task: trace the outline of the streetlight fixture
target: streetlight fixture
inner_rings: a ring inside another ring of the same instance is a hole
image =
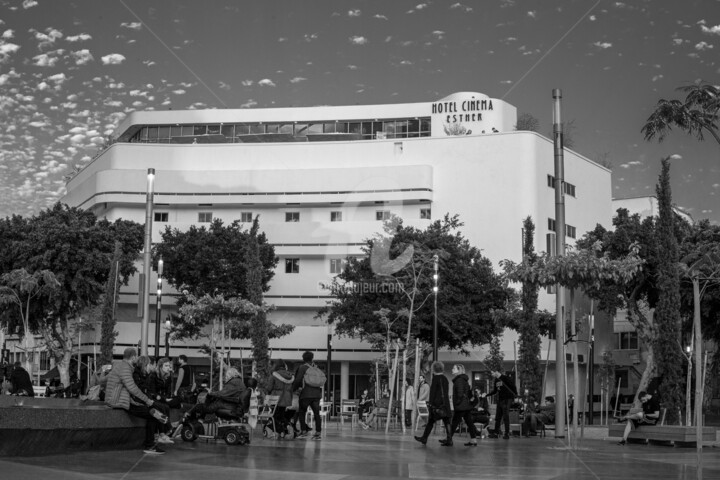
[[[143,284],[142,296],[143,312],[141,324],[141,343],[140,347],[142,355],[148,355],[148,337],[150,312],[149,305],[150,275],[151,249],[153,211],[155,168],[149,168],[147,175],[146,217],[145,226],[144,251]]]
[[[434,298],[434,310],[433,333],[433,361],[438,361],[438,318],[437,313],[438,285],[439,277],[438,272],[439,264],[439,258],[436,253],[433,257],[433,264],[434,272],[433,276],[434,284],[433,288]]]
[[[154,355],[157,360],[159,358],[160,338],[161,315],[162,307],[162,283],[163,265],[163,261],[161,257],[158,261],[157,274],[158,274],[157,283],[157,295],[156,308],[155,331],[155,350]]]

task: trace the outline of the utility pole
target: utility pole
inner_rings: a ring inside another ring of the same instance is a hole
[[[560,89],[553,89],[552,93],[553,99],[553,125],[554,159],[555,191],[555,228],[556,256],[565,256],[565,216],[563,130],[561,115],[561,102],[562,94]],[[565,432],[567,400],[566,398],[564,341],[565,335],[564,288],[558,283],[556,287],[556,360],[555,383],[556,392],[555,413],[555,438],[564,438]]]

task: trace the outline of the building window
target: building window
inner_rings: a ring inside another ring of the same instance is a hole
[[[621,332],[615,334],[616,340],[617,349],[622,350],[638,350],[638,336],[637,332]]]
[[[300,218],[300,212],[286,212],[285,219],[286,222],[299,222]]]
[[[572,184],[567,182],[563,182],[563,190],[565,194],[576,198],[576,186]],[[555,180],[555,176],[547,174],[547,186],[550,188],[554,188]]]
[[[338,274],[342,273],[343,270],[346,262],[344,259],[330,259],[330,273],[333,274]]]
[[[286,259],[285,260],[285,273],[299,273],[299,258],[288,258]]]
[[[240,221],[243,223],[252,223],[253,221],[253,213],[251,212],[241,212],[241,216]]]
[[[340,211],[331,211],[330,214],[330,221],[333,222],[341,222],[342,220],[342,212]]]
[[[50,370],[50,356],[49,356],[47,351],[42,351],[41,353],[40,351],[39,368],[41,370]]]
[[[211,223],[212,221],[212,212],[199,212],[198,215],[198,222],[201,223]]]
[[[576,239],[576,227],[573,226],[566,223],[565,228],[565,233],[566,237]],[[556,223],[555,219],[548,218],[548,230],[554,232],[556,228]]]
[[[420,218],[423,219],[431,219],[431,210],[430,208],[420,209]]]
[[[154,215],[154,221],[157,222],[168,222],[169,217],[169,213],[167,212],[155,212]]]
[[[391,212],[386,210],[382,210],[384,211],[376,211],[376,220],[380,221],[389,220],[391,216]]]

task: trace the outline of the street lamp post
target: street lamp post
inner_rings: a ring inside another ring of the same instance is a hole
[[[143,312],[141,324],[141,343],[140,347],[141,351],[141,355],[148,355],[148,337],[150,313],[149,304],[150,274],[151,248],[152,227],[154,188],[155,169],[149,167],[147,177],[146,215],[144,245],[143,289],[142,294]]]
[[[438,361],[438,322],[437,309],[438,289],[438,285],[439,277],[438,272],[439,264],[438,266],[439,258],[436,253],[433,257],[433,264],[434,272],[433,276],[434,284],[433,288],[434,298],[434,309],[433,332],[433,361]]]
[[[162,307],[162,283],[163,265],[163,261],[161,257],[158,261],[158,265],[157,272],[158,276],[157,281],[157,297],[156,308],[155,331],[155,350],[154,355],[157,360],[159,358],[160,338],[161,315]]]

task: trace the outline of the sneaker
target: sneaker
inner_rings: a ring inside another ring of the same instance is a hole
[[[162,424],[166,424],[168,421],[168,417],[164,414],[158,410],[154,408],[152,408],[149,413]]]
[[[427,442],[425,438],[417,436],[414,436],[414,439],[424,445],[426,445]]]
[[[311,438],[311,440],[321,440],[322,438],[320,433],[315,433]]]
[[[309,431],[303,431],[299,433],[296,438],[307,438],[309,435]]]
[[[503,439],[507,439],[506,440],[510,439],[510,436],[507,434],[506,433],[503,437]]]
[[[162,455],[166,453],[165,451],[160,448],[156,445],[151,446],[153,447],[146,448],[142,451],[146,454],[153,455]]]
[[[164,444],[174,444],[174,441],[167,435],[168,434],[162,433],[158,435],[157,443]]]
[[[360,423],[360,424],[363,429],[367,430],[371,427],[369,425],[363,422]]]
[[[499,436],[495,433],[492,433],[488,435],[488,438],[493,439],[497,439],[498,437]]]
[[[476,447],[477,447],[477,442],[475,441],[471,441],[463,444],[465,445],[463,446]]]
[[[621,446],[625,446],[626,444],[626,440],[622,439],[624,440],[620,440],[617,444]]]

